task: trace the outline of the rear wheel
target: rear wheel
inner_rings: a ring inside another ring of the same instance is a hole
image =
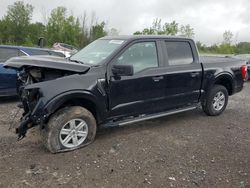
[[[83,147],[89,144],[94,140],[96,132],[96,123],[95,119],[91,113],[86,109],[82,107],[76,106],[71,107],[67,107],[60,110],[53,115],[50,119],[46,127],[42,131],[42,138],[45,146],[50,152],[54,153],[73,150]]]
[[[206,100],[203,104],[202,106],[205,113],[210,116],[216,116],[221,114],[225,109],[227,105],[228,101],[228,92],[227,90],[224,86],[220,85],[214,85],[214,86],[210,91],[207,96]]]

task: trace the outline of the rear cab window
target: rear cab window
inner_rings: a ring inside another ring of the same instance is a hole
[[[165,41],[166,49],[167,49],[168,61],[169,66],[173,66],[184,65],[192,64],[194,62],[194,58],[191,46],[189,42],[187,41]]]

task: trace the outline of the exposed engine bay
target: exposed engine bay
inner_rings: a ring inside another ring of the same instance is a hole
[[[46,81],[54,79],[61,77],[67,76],[73,74],[75,74],[75,72],[63,70],[52,69],[48,68],[32,67],[25,67],[17,73],[18,77],[18,81],[21,86],[24,86],[35,83]]]

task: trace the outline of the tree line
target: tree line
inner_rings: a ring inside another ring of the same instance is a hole
[[[241,42],[233,44],[232,40],[234,36],[232,32],[228,30],[223,33],[223,39],[222,43],[218,44],[214,44],[210,46],[207,46],[198,41],[197,43],[196,43],[199,50],[201,53],[224,54],[250,54],[250,43],[248,42]]]
[[[77,47],[81,48],[98,38],[108,35],[118,35],[119,33],[117,29],[113,28],[109,30],[105,21],[98,21],[98,20],[93,13],[90,19],[89,19],[85,11],[82,17],[77,17],[68,14],[68,10],[64,7],[58,7],[52,10],[45,23],[37,22],[33,23],[31,22],[34,8],[31,4],[26,4],[22,1],[18,1],[13,4],[8,6],[6,14],[0,20],[0,44],[22,45],[29,46],[33,46],[37,45],[38,40],[40,37],[44,37],[46,42],[46,46],[50,47],[56,42],[61,42],[70,44]],[[153,22],[151,26],[140,31],[134,32],[134,35],[155,35],[186,36],[184,37],[194,38],[195,34],[194,29],[189,24],[185,25],[181,25],[175,21],[162,23],[161,19],[157,18]],[[225,31],[223,34],[223,41],[220,43],[207,46],[199,41],[196,43],[201,53],[227,54],[250,53],[250,42],[242,42],[235,44],[233,44],[232,40],[234,36],[231,31]]]
[[[218,44],[214,44],[210,46],[206,46],[206,45],[199,41],[196,42],[198,48],[201,53],[214,54],[250,54],[250,43],[248,42],[242,42],[235,44],[234,45],[232,39],[233,41],[234,34],[230,31],[228,30],[223,33],[223,40],[222,42]],[[167,22],[162,24],[161,19],[155,19],[152,24],[150,28],[145,28],[141,31],[138,31],[133,34],[136,35],[164,35],[177,36],[181,36],[190,38],[194,38],[195,34],[194,29],[189,24],[187,25],[182,25],[178,24],[175,20],[169,23]]]
[[[52,10],[47,20],[46,24],[39,22],[32,23],[31,21],[34,8],[31,4],[26,4],[22,1],[16,1],[13,5],[9,5],[7,11],[6,15],[0,20],[0,44],[22,45],[29,46],[33,46],[37,44],[40,37],[44,37],[46,42],[46,46],[52,46],[56,42],[62,42],[70,44],[80,48],[85,46],[95,39],[105,36],[109,33],[105,28],[106,24],[104,21],[98,22],[94,15],[92,15],[90,24],[87,23],[87,16],[86,11],[82,17],[83,18],[75,17],[72,15],[68,15],[66,7],[58,7]],[[115,32],[115,29],[111,29],[111,34]]]
[[[194,31],[194,30],[189,24],[187,25],[181,25],[175,21],[173,21],[170,23],[167,22],[163,24],[161,19],[158,18],[154,20],[151,27],[147,28],[145,28],[141,31],[137,31],[133,34],[136,35],[165,35],[174,36],[178,35],[183,36],[190,38],[193,38],[195,34]]]

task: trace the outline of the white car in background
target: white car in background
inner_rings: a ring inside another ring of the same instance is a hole
[[[60,52],[64,54],[66,58],[69,57],[77,52],[78,50],[77,48],[71,45],[70,45],[63,43],[54,43],[52,49],[53,50],[56,52]]]

